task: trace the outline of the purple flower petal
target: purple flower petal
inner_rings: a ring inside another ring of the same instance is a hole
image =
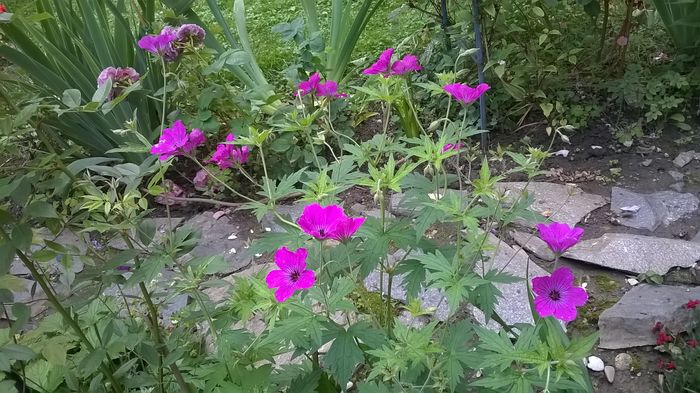
[[[340,206],[334,205],[323,207],[316,203],[311,205],[306,206],[298,222],[302,230],[309,235],[321,240],[332,238],[334,232],[338,224],[345,216],[344,212]]]
[[[363,71],[363,74],[367,75],[384,74],[388,74],[391,67],[391,59],[394,52],[394,48],[388,48],[381,53],[377,61],[368,68]]]
[[[468,104],[473,102],[479,99],[483,93],[490,89],[490,85],[483,83],[473,88],[465,84],[456,83],[454,84],[449,84],[443,87],[445,91],[458,101],[462,102],[464,104]]]
[[[402,59],[395,62],[392,66],[392,75],[402,75],[411,72],[416,72],[422,70],[422,66],[421,66],[417,57],[413,55],[405,55]]]
[[[576,318],[576,307],[582,306],[586,303],[588,296],[584,289],[573,285],[575,277],[570,269],[565,267],[561,267],[556,270],[549,276],[536,277],[532,279],[532,289],[536,296],[534,301],[535,305],[535,309],[541,317],[547,317],[552,316],[566,322],[570,322]]]

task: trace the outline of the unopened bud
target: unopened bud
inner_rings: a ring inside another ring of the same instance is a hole
[[[423,171],[425,176],[427,177],[431,177],[434,175],[434,171],[432,166],[433,165],[430,164],[426,165]]]
[[[435,131],[440,125],[440,120],[436,120],[432,122],[431,122],[428,128],[428,131]]]
[[[383,197],[382,192],[383,191],[377,191],[374,195],[374,200],[375,204],[380,204]]]

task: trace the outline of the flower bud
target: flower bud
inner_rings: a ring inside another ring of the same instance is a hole
[[[431,164],[427,164],[424,169],[423,172],[426,177],[433,177],[434,173],[434,172],[433,168]]]
[[[377,191],[374,195],[374,200],[375,204],[380,204],[383,197],[381,189],[380,191]]]

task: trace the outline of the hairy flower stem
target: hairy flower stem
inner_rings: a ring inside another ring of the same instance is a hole
[[[234,189],[222,180],[216,176],[197,160],[194,156],[189,156],[193,161],[213,179],[222,185],[235,195],[250,202],[256,202],[256,201],[240,193]]]
[[[162,360],[169,355],[167,348],[164,343],[161,335],[157,309],[147,288],[143,282],[139,282],[139,288],[146,303],[149,314],[149,319],[151,327],[151,333],[155,342],[158,346],[159,356],[159,372],[162,380]],[[180,388],[181,392],[186,393],[191,393],[191,390],[189,386],[185,381],[177,365],[173,362],[169,367],[176,381]],[[123,233],[122,236],[125,242],[130,249],[134,249],[134,245],[129,236]],[[134,259],[137,269],[141,264],[140,258],[136,257]]]
[[[383,108],[385,116],[383,120],[383,128],[382,135],[383,135],[375,162],[373,163],[375,167],[377,166],[381,157],[383,149],[384,149],[386,141],[389,123],[391,117],[392,107],[391,105],[383,104]]]
[[[298,225],[287,220],[278,213],[276,209],[274,209],[274,204],[276,204],[277,200],[272,194],[270,187],[269,181],[265,183],[267,187],[264,191],[267,191],[268,201],[273,203],[273,211],[276,217],[282,222],[293,227],[298,227]],[[263,169],[265,178],[269,180],[269,177],[264,152],[261,144],[258,147],[260,152],[260,156],[262,161]]]
[[[314,148],[313,139],[311,135],[310,131],[308,127],[305,127],[305,132],[309,145],[312,154],[314,158],[314,160],[318,170],[321,171],[322,167],[319,160]]]
[[[81,327],[74,317],[64,308],[43,276],[35,267],[33,261],[30,260],[25,253],[18,249],[14,251],[30,272],[32,276],[43,290],[52,306],[62,317],[65,322],[69,325],[89,352],[94,352],[95,348],[84,333]],[[121,385],[118,384],[113,374],[105,364],[101,362],[100,367],[101,371],[110,382],[113,391],[119,393],[123,392]],[[6,232],[0,228],[0,234],[8,241],[10,239]]]
[[[164,128],[165,124],[166,113],[167,107],[166,108],[167,102],[167,72],[165,62],[165,60],[161,58],[162,69],[163,73],[163,91],[162,104],[161,127],[161,133]]]
[[[386,322],[387,334],[391,335],[392,315],[392,289],[394,268],[388,266],[388,258],[385,263],[383,270],[387,275],[387,304],[386,308],[387,312],[386,317]],[[384,190],[383,189],[379,192],[381,193],[380,204],[380,212],[382,233],[386,233],[386,202]],[[384,292],[382,287],[383,282],[383,277],[384,273],[380,270],[380,294]]]

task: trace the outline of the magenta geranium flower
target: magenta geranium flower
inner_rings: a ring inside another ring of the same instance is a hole
[[[298,86],[298,91],[299,89],[298,95],[303,96],[307,95],[313,92],[315,92],[321,79],[320,74],[316,72],[310,76],[308,80],[300,82]]]
[[[456,151],[463,147],[465,145],[464,144],[460,142],[455,144],[449,143],[445,144],[442,149],[441,152],[444,153],[451,150]]]
[[[453,84],[449,84],[443,87],[445,91],[458,101],[462,102],[464,104],[468,104],[473,102],[479,99],[483,93],[490,89],[489,85],[485,83],[480,84],[474,88],[471,87],[466,84],[458,83]]]
[[[294,253],[284,246],[276,251],[274,258],[275,262],[279,269],[270,271],[266,277],[266,282],[269,288],[278,288],[275,292],[275,297],[278,302],[283,302],[293,295],[295,291],[310,288],[315,284],[315,275],[313,271],[306,269],[306,259],[308,255],[308,251],[304,248],[299,248]]]
[[[333,238],[335,232],[340,221],[346,217],[341,207],[337,205],[331,205],[324,207],[315,202],[314,204],[306,206],[302,214],[297,222],[304,232],[320,240]]]
[[[347,97],[346,93],[337,93],[338,87],[337,81],[329,80],[325,82],[321,82],[321,78],[320,73],[316,72],[307,80],[299,83],[298,88],[297,96],[304,96],[310,94],[315,94],[318,96],[323,97],[340,98]]]
[[[536,227],[538,229],[540,238],[547,243],[550,248],[555,254],[560,255],[580,241],[584,231],[582,228],[572,227],[564,223],[553,222],[549,224],[537,224]]]
[[[422,70],[422,66],[421,66],[417,57],[413,55],[405,55],[402,59],[397,61],[393,63],[392,67],[392,75],[402,75],[411,72],[416,72]]]
[[[172,127],[163,129],[161,136],[158,143],[152,146],[150,152],[155,155],[159,155],[159,160],[165,160],[174,156],[179,156],[190,152],[205,141],[204,133],[197,129],[193,130],[189,135],[184,125],[180,119],[173,123]]]
[[[183,24],[175,31],[176,41],[180,44],[186,44],[191,43],[194,45],[198,45],[202,44],[205,38],[206,34],[204,29],[198,25],[194,24]]]
[[[106,68],[99,74],[96,82],[98,88],[104,86],[108,80],[112,79],[112,87],[108,95],[108,99],[111,100],[120,95],[123,90],[127,87],[138,81],[140,77],[139,73],[134,69],[130,67],[120,67],[116,68],[111,66]]]
[[[339,98],[344,98],[348,96],[346,93],[338,93],[337,90],[338,86],[336,82],[332,80],[328,80],[328,81],[318,84],[317,88],[317,92],[318,96],[324,97]]]
[[[138,42],[138,46],[142,49],[157,55],[168,61],[174,61],[179,55],[178,51],[174,48],[173,43],[177,38],[177,34],[175,29],[166,26],[161,32],[160,34],[154,35],[147,35],[141,38]]]
[[[532,288],[536,295],[534,302],[537,313],[543,318],[551,316],[566,322],[574,321],[577,314],[576,307],[583,306],[589,297],[583,288],[574,286],[574,276],[571,270],[566,267],[560,267],[549,276],[534,277],[532,281]]]
[[[218,144],[216,149],[211,158],[208,162],[214,163],[218,165],[220,169],[227,169],[237,165],[244,165],[248,160],[250,151],[248,146],[244,146],[238,147],[229,143],[224,144]],[[234,134],[229,133],[225,140],[228,142],[233,142],[235,138]]]
[[[348,217],[343,214],[343,217],[339,219],[330,237],[333,239],[344,242],[350,239],[355,233],[361,227],[365,221],[365,217],[352,218],[354,217]]]
[[[363,74],[368,75],[373,75],[380,74],[389,75],[391,68],[391,59],[394,52],[394,48],[386,48],[380,55],[377,61],[368,68],[363,71]]]

